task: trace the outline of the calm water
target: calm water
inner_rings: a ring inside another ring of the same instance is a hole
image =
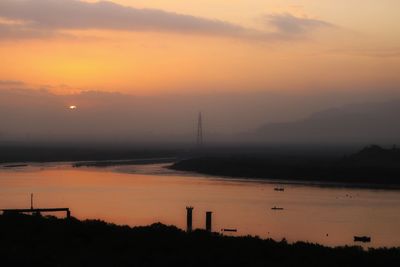
[[[35,193],[35,207],[70,207],[73,216],[81,219],[98,218],[119,224],[144,225],[159,221],[168,224],[173,224],[184,229],[186,222],[186,205],[194,206],[194,228],[205,228],[205,211],[213,211],[213,231],[219,231],[223,228],[238,228],[236,235],[258,235],[262,237],[270,237],[278,240],[285,238],[289,241],[301,240],[321,243],[327,245],[353,245],[353,235],[367,235],[372,237],[372,242],[366,246],[400,246],[400,191],[316,187],[301,185],[285,185],[285,192],[273,191],[277,184],[259,181],[237,180],[218,178],[167,170],[160,165],[129,166],[106,168],[73,168],[66,164],[47,164],[8,169],[0,167],[0,208],[30,208],[30,192]],[[272,211],[273,206],[284,207],[282,211]]]

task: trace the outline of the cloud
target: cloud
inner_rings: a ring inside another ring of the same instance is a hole
[[[124,6],[110,2],[101,2],[91,3],[74,0],[1,0],[0,5],[0,34],[3,39],[38,38],[51,37],[63,30],[81,30],[96,29],[105,30],[138,31],[172,32],[183,34],[199,34],[246,39],[265,40],[276,40],[287,39],[288,35],[294,33],[298,35],[317,26],[325,26],[330,24],[321,21],[295,17],[288,14],[268,16],[269,22],[275,27],[277,31],[262,31],[244,27],[240,25],[215,19],[211,19],[153,9],[142,9]],[[16,24],[2,23],[1,17],[6,20],[24,22]]]
[[[277,31],[283,34],[290,35],[302,35],[311,32],[311,31],[319,28],[334,27],[334,25],[324,21],[320,20],[307,18],[297,17],[287,13],[284,14],[272,14],[263,16],[264,21],[269,25],[273,26]]]
[[[24,82],[16,80],[0,80],[0,89],[2,89],[7,88],[5,89],[14,88],[19,88],[24,87],[27,85]]]
[[[5,40],[26,39],[39,39],[53,37],[57,35],[58,35],[55,31],[51,31],[31,28],[18,25],[5,25],[0,23],[0,39]]]
[[[24,85],[25,83],[21,81],[15,80],[0,80],[0,85],[7,86],[11,86],[9,85],[13,86],[18,85],[16,86]]]
[[[80,1],[68,0],[25,0],[21,1],[11,0],[5,0],[0,2],[0,16],[10,20],[21,20],[26,22],[26,24],[20,25],[0,24],[0,31],[8,37],[31,37],[37,33],[41,37],[47,32],[50,36],[52,32],[59,30],[77,30],[95,29],[137,31],[155,31],[215,35],[231,36],[235,37],[250,35],[257,35],[255,30],[247,29],[241,26],[219,20],[213,20],[187,15],[180,14],[154,9],[140,9],[122,6],[111,2],[105,2],[89,3]]]
[[[343,48],[333,49],[326,51],[329,53],[342,54],[354,56],[370,57],[381,58],[396,58],[400,57],[400,47],[378,48],[374,48],[355,47],[351,48]]]

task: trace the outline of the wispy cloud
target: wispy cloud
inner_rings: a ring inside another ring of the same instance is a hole
[[[213,35],[217,36],[270,41],[287,39],[290,34],[300,35],[316,27],[331,25],[321,21],[295,17],[289,14],[279,15],[271,15],[266,17],[270,24],[276,28],[272,31],[261,31],[236,24],[216,19],[211,19],[153,9],[142,9],[124,6],[110,2],[101,2],[91,3],[74,0],[1,0],[0,5],[0,18],[4,18],[0,22],[0,38],[6,39],[35,38],[51,37],[63,30],[80,30],[95,29],[106,30],[171,32],[183,34],[194,34]],[[23,22],[16,24],[4,23],[4,20]]]
[[[17,87],[21,87],[27,85],[24,82],[16,80],[0,80],[0,89],[4,88]]]
[[[334,25],[330,23],[321,20],[303,17],[297,17],[292,15],[288,13],[282,14],[274,14],[264,15],[263,19],[266,24],[275,28],[278,33],[289,35],[294,35],[294,36],[306,34],[316,29],[321,28],[334,27]]]
[[[351,48],[342,48],[332,49],[327,51],[328,53],[341,54],[345,54],[353,56],[373,57],[380,58],[396,58],[400,57],[400,47],[378,48],[358,47],[353,47]]]

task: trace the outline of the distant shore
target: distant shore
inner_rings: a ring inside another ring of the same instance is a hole
[[[392,189],[400,189],[400,150],[396,148],[392,149],[384,149],[377,146],[370,146],[352,155],[336,159],[330,159],[290,157],[271,157],[240,155],[216,157],[212,156],[203,156],[182,160],[168,167],[175,170],[195,172],[210,175],[238,178],[263,179],[300,183],[314,183],[324,185],[358,187]]]
[[[171,163],[170,169],[181,171],[187,171],[222,177],[249,179],[261,179],[283,183],[288,183],[340,187],[351,187],[381,189],[400,189],[400,149],[396,148],[386,149],[372,145],[348,156],[335,156],[325,151],[316,153],[301,153],[295,149],[284,153],[279,149],[274,152],[264,148],[225,148],[220,151],[216,148],[205,149],[189,152],[181,148],[154,148],[104,147],[100,148],[92,147],[74,147],[8,146],[2,147],[2,153],[0,157],[0,167],[7,169],[24,167],[31,163],[70,162],[73,167],[107,167],[123,165]]]
[[[191,233],[187,233],[173,226],[168,226],[158,223],[149,226],[139,227],[118,226],[97,220],[80,221],[74,218],[64,219],[48,218],[24,215],[0,215],[0,255],[3,266],[155,266],[308,266],[396,266],[400,260],[400,248],[384,248],[363,250],[359,247],[340,247],[332,248],[310,243],[300,242],[290,244],[283,240],[279,242],[269,239],[261,239],[257,237],[233,237],[197,230]]]
[[[42,144],[20,145],[0,145],[0,164],[11,166],[27,163],[69,162],[77,162],[77,168],[81,164],[91,166],[121,165],[128,164],[131,160],[134,165],[136,161],[163,160],[179,157],[182,153],[183,149],[179,147],[141,147],[123,146],[101,145],[97,146],[93,145],[48,145]]]

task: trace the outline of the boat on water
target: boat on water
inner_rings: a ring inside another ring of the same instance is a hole
[[[277,191],[284,191],[284,188],[282,187],[275,187],[274,190]]]
[[[366,243],[371,242],[371,237],[367,236],[354,236],[354,242],[362,242]]]
[[[277,207],[275,206],[270,209],[272,210],[282,210],[285,209],[281,207]]]

